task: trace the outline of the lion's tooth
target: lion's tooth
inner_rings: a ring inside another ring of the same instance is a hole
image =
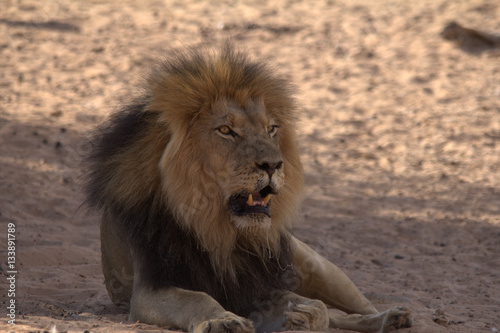
[[[251,193],[248,197],[247,204],[249,206],[254,206],[253,197]]]
[[[262,199],[262,200],[264,204],[264,205],[268,205],[267,204],[269,201],[271,197],[271,194],[268,194],[267,196]]]

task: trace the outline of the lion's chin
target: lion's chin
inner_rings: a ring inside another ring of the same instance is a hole
[[[231,220],[237,229],[260,228],[270,228],[271,224],[271,218],[264,214],[248,214],[243,216],[239,216],[233,215]]]

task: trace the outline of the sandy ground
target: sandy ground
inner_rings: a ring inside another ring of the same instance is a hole
[[[267,59],[296,84],[302,115],[299,138],[307,185],[307,197],[294,233],[342,268],[381,310],[398,304],[411,308],[415,325],[403,332],[496,332],[500,323],[500,49],[474,34],[445,41],[439,34],[450,20],[492,34],[500,32],[500,3],[482,0],[392,1],[218,1],[131,1],[1,0],[0,9],[0,259],[2,276],[0,331],[38,331],[112,332],[159,331],[157,327],[127,322],[126,313],[112,305],[106,293],[100,268],[98,217],[77,209],[82,201],[79,178],[87,134],[126,98],[152,61],[172,48],[203,43],[215,47],[228,37],[253,56]],[[16,227],[16,326],[8,326],[7,240],[8,222]]]

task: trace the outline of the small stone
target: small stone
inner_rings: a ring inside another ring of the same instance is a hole
[[[446,326],[450,323],[449,322],[446,318],[441,317],[437,317],[436,319],[435,317],[433,321],[442,326]]]

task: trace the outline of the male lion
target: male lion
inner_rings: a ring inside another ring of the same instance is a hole
[[[130,308],[130,320],[196,332],[265,332],[285,330],[327,330],[329,326],[366,332],[386,332],[391,329],[410,326],[409,312],[398,307],[380,314],[340,269],[320,256],[290,233],[290,224],[296,215],[303,192],[302,169],[295,140],[296,109],[287,82],[275,76],[266,65],[248,60],[245,56],[226,45],[219,53],[191,50],[173,55],[154,70],[147,81],[143,97],[119,111],[98,133],[93,141],[86,192],[89,205],[102,210],[101,232],[102,264],[107,289],[113,303]],[[328,311],[325,303],[349,314],[345,315]]]

